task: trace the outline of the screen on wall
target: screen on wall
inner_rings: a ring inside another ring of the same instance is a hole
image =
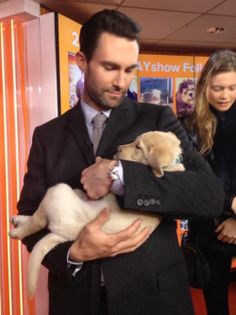
[[[58,14],[58,30],[59,52],[59,69],[60,91],[60,102],[61,106],[60,111],[62,113],[74,106],[77,102],[80,96],[83,86],[83,76],[80,70],[77,65],[76,60],[76,53],[79,49],[79,37],[81,26],[80,24],[62,15]]]
[[[138,85],[138,97],[139,101],[157,104],[165,106],[166,105],[171,107],[178,117],[182,117],[187,113],[192,111],[194,106],[195,88],[197,79],[208,57],[200,56],[186,56],[164,55],[150,55],[142,54],[139,56],[138,69],[137,73],[138,77],[137,83]]]

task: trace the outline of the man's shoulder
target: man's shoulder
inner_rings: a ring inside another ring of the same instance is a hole
[[[64,113],[38,126],[37,129],[43,129],[41,130],[48,129],[59,127],[59,128],[67,124],[69,120],[73,119],[74,116],[79,115],[79,105],[77,105],[75,106]]]
[[[131,108],[138,111],[142,111],[159,112],[167,112],[171,111],[171,108],[168,106],[159,105],[150,103],[145,103],[137,101],[128,98],[128,97],[124,100],[123,105],[129,108]]]

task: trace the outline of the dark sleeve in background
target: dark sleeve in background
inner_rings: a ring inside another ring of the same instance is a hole
[[[233,198],[236,197],[236,143],[232,145],[232,147],[230,155],[230,161],[228,161],[227,166],[229,174],[228,173],[229,183],[226,183],[225,192],[225,196],[224,211],[226,214],[230,212],[232,215],[231,209]],[[235,219],[236,215],[232,214]]]

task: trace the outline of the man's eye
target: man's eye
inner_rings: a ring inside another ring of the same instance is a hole
[[[104,64],[104,66],[105,70],[110,71],[119,70],[119,67],[117,65],[109,64]]]
[[[126,72],[127,73],[129,74],[134,72],[134,71],[133,67],[132,69],[127,69]]]
[[[113,70],[113,67],[111,66],[105,66],[105,68],[108,72],[109,71]]]

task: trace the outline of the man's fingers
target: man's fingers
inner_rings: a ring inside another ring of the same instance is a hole
[[[227,242],[231,239],[229,237],[222,233],[221,233],[217,236],[218,240],[219,240],[223,242]]]
[[[235,237],[234,239],[233,237],[229,239],[227,243],[232,244],[235,242]]]
[[[221,241],[223,240],[224,236],[222,233],[219,233],[217,236],[218,240]]]
[[[101,161],[103,159],[99,156],[97,156],[95,160],[95,163],[97,163]]]
[[[117,233],[109,234],[104,233],[101,229],[101,226],[108,220],[110,212],[105,208],[104,208],[91,223],[87,224],[87,226],[82,231],[79,236],[79,242],[72,248],[73,250],[75,246],[76,252],[78,251],[77,260],[83,261],[105,257],[112,257],[124,253],[132,252],[144,243],[150,235],[152,231],[151,227],[144,228],[140,231],[141,220],[137,220],[130,225],[129,227],[122,231]],[[79,250],[78,248],[78,244],[79,244]]]
[[[223,229],[224,225],[222,222],[221,224],[219,224],[215,230],[216,233],[218,233]]]
[[[102,225],[109,219],[110,215],[110,211],[106,208],[105,208],[100,211],[100,212],[93,221],[90,222],[89,225],[92,225],[100,227]]]
[[[81,184],[84,184],[84,177],[88,170],[86,169],[84,169],[81,173],[81,181],[80,179]]]
[[[85,177],[86,172],[87,174],[89,170],[91,170],[92,167],[93,169],[94,164],[84,169],[81,173],[82,178],[84,175]],[[95,164],[100,163],[98,162],[102,161],[102,158],[98,156],[97,158],[96,156],[95,163]]]
[[[111,234],[110,235],[110,239],[114,241],[114,243],[119,243],[128,239],[132,237],[139,229],[142,222],[142,220],[141,219],[137,219],[126,228],[124,230]]]
[[[147,227],[145,228],[144,228],[138,233],[132,237],[120,242],[114,247],[112,256],[115,256],[122,253],[127,253],[132,251],[136,249],[142,245],[149,237],[152,231],[152,229],[151,227]]]

